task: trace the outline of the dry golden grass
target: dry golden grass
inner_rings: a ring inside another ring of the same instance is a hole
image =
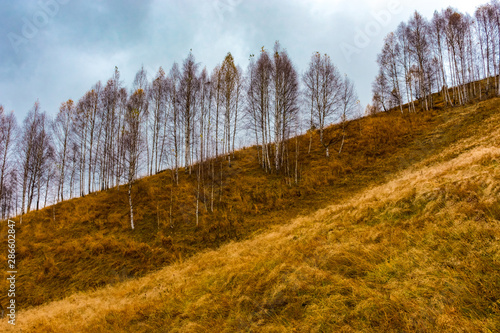
[[[19,312],[16,330],[28,332],[288,332],[500,332],[500,132],[498,128],[500,115],[496,113],[482,122],[477,122],[478,108],[495,106],[499,103],[489,101],[470,108],[458,109],[434,131],[448,129],[441,141],[450,143],[448,147],[442,145],[431,155],[390,176],[383,184],[372,185],[342,202],[274,227],[249,239],[224,245],[216,250],[206,250],[143,277],[96,290],[78,294],[34,308]],[[49,272],[55,265],[49,260],[45,264]],[[470,120],[477,126],[462,126]],[[0,330],[9,328],[3,321]]]
[[[214,249],[227,242],[245,239],[274,225],[286,223],[299,215],[306,215],[316,210],[348,198],[370,185],[383,183],[393,172],[407,168],[455,141],[462,133],[451,128],[445,114],[462,125],[468,118],[457,113],[468,111],[460,109],[444,113],[433,111],[404,117],[397,111],[365,118],[351,122],[347,129],[346,143],[340,157],[334,151],[339,147],[332,147],[332,156],[328,160],[319,142],[319,133],[313,133],[312,151],[308,152],[309,134],[299,137],[299,184],[286,176],[266,173],[258,166],[255,146],[236,152],[231,168],[222,159],[222,177],[219,171],[220,159],[216,164],[214,212],[210,210],[211,177],[206,167],[200,206],[199,226],[195,222],[196,192],[196,177],[182,172],[179,186],[172,186],[169,171],[139,180],[134,187],[134,194],[136,229],[132,232],[128,224],[127,196],[124,190],[113,189],[66,201],[26,215],[22,227],[18,228],[18,259],[21,283],[18,287],[18,309],[24,309],[66,297],[74,293],[91,290],[128,279],[141,276],[206,249]],[[326,130],[325,135],[331,137],[339,134],[339,126],[333,125]],[[0,253],[6,253],[7,242],[5,238],[0,245]],[[493,113],[490,107],[479,113],[488,118]],[[0,303],[5,304],[8,295],[0,293]],[[6,232],[6,223],[0,224],[0,233]],[[476,122],[469,122],[467,128],[477,126]],[[291,147],[294,152],[295,142],[292,138]],[[172,220],[169,215],[172,198]],[[434,129],[443,126],[441,133]]]

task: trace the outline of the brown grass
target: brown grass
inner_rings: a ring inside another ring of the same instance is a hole
[[[20,308],[40,305],[82,291],[90,290],[130,278],[138,277],[206,249],[213,249],[228,242],[245,239],[274,225],[283,223],[349,197],[371,184],[381,183],[394,172],[408,167],[421,160],[446,144],[435,130],[438,125],[447,126],[448,121],[437,111],[412,116],[412,120],[400,116],[398,112],[377,115],[352,122],[349,126],[344,150],[340,156],[333,151],[339,147],[332,147],[332,157],[327,159],[319,142],[318,133],[313,133],[312,152],[308,154],[309,134],[299,137],[300,155],[300,182],[296,184],[287,176],[264,173],[257,164],[255,146],[236,152],[231,169],[224,160],[222,178],[217,170],[216,177],[214,212],[210,211],[210,177],[206,177],[203,187],[199,226],[195,224],[196,176],[185,174],[182,169],[179,186],[172,186],[169,171],[140,180],[134,187],[136,230],[132,232],[128,225],[127,197],[124,190],[112,189],[63,202],[25,216],[23,227],[18,229],[18,258],[20,277],[18,304]],[[325,132],[328,137],[339,134],[339,126],[332,126]],[[52,268],[42,269],[48,257],[54,261]],[[438,142],[419,142],[428,135]],[[0,302],[4,305],[8,297],[2,292]],[[5,240],[1,245],[2,253],[7,253]],[[486,108],[481,114],[490,116],[491,110]],[[0,232],[6,232],[6,225],[2,224]],[[172,198],[172,220],[169,213]]]
[[[394,140],[377,138],[392,129],[388,126],[379,131],[374,125],[369,148],[375,156],[368,155],[364,163],[350,164],[328,161],[334,170],[314,162],[322,158],[318,155],[311,156],[309,169],[304,167],[303,181],[310,185],[292,189],[310,193],[308,198],[324,203],[328,201],[322,196],[331,195],[337,203],[304,216],[291,219],[285,224],[273,226],[245,240],[228,243],[215,250],[204,250],[185,260],[178,257],[176,262],[156,272],[95,290],[72,295],[64,299],[19,312],[17,329],[26,332],[167,332],[495,332],[500,330],[500,257],[499,253],[500,227],[500,142],[498,100],[491,100],[475,106],[422,116],[420,121],[433,125],[428,129],[423,125],[406,136],[396,128],[395,135],[403,135]],[[97,266],[90,266],[88,274],[98,266],[99,256],[118,248],[124,258],[135,257],[144,261],[152,247],[131,244],[131,254],[119,246],[121,238],[112,239],[104,227],[102,238],[92,235],[84,242],[88,248],[78,250],[79,242],[53,241],[60,244],[55,249],[63,257],[67,252],[90,253]],[[254,196],[256,208],[246,207],[246,211],[270,211],[264,200],[287,206],[295,200],[282,202],[284,195],[255,190],[262,185],[255,170],[252,195],[242,189],[233,196]],[[58,276],[65,266],[49,256],[39,262],[46,276]],[[22,251],[27,259],[44,246],[29,242]],[[43,229],[32,223],[33,235],[44,241]],[[389,116],[368,117],[365,124],[387,121]],[[174,237],[163,234],[160,243],[178,244]],[[351,142],[348,161],[362,145]],[[336,189],[338,193],[329,193],[313,186],[322,185],[327,192]],[[336,185],[324,186],[332,176]],[[248,223],[253,219],[241,223],[252,230]],[[255,219],[271,215],[256,214]],[[374,162],[374,171],[366,163]]]

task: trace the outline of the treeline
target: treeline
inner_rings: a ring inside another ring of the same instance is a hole
[[[415,111],[416,102],[426,111],[434,106],[433,93],[439,92],[446,106],[462,105],[474,99],[481,99],[498,95],[500,91],[500,3],[496,0],[489,3],[478,7],[473,16],[458,11],[450,7],[440,12],[435,11],[431,19],[426,19],[416,11],[407,22],[401,22],[397,29],[386,36],[382,50],[378,57],[379,73],[373,84],[373,105],[369,108],[370,113],[393,108],[399,108],[403,112],[403,105],[408,104],[408,112]],[[484,79],[487,81],[485,86],[479,82]]]
[[[217,173],[216,163],[231,163],[237,145],[236,138],[243,135],[250,136],[259,147],[256,158],[266,172],[296,177],[298,147],[289,139],[300,132],[303,124],[308,127],[319,129],[321,142],[326,152],[334,140],[323,136],[323,128],[334,121],[346,122],[348,116],[358,105],[354,84],[338,70],[327,55],[313,54],[307,71],[301,78],[287,53],[277,41],[272,52],[262,48],[258,56],[251,55],[247,70],[243,71],[235,62],[230,53],[210,72],[198,64],[191,52],[181,64],[174,63],[168,73],[161,67],[151,81],[143,67],[137,73],[129,92],[124,86],[117,67],[106,84],[98,82],[77,101],[69,100],[62,103],[54,119],[41,110],[40,102],[36,102],[19,127],[12,112],[8,114],[0,107],[0,153],[2,159],[0,173],[0,198],[2,219],[24,213],[73,197],[85,195],[125,184],[128,192],[131,227],[134,229],[132,187],[138,176],[151,175],[170,168],[173,185],[179,183],[179,168],[184,167],[186,173],[196,176],[199,194],[201,186],[211,186],[212,206]]]

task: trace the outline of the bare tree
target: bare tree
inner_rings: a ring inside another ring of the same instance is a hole
[[[114,162],[115,164],[115,182],[117,185],[119,190],[120,181],[125,173],[124,163],[125,147],[124,149],[125,120],[125,116],[127,108],[127,104],[128,94],[125,88],[121,88],[118,90],[117,105],[117,128],[115,144],[116,148],[116,153]]]
[[[80,99],[76,106],[75,118],[72,124],[72,130],[74,135],[75,141],[78,145],[79,157],[78,156],[79,166],[79,188],[80,196],[84,197],[85,193],[86,164],[88,133],[90,128],[88,120],[90,115],[88,111],[89,110],[87,106],[88,100],[87,98],[88,94],[84,94],[86,95]]]
[[[299,90],[298,75],[286,51],[282,50],[278,42],[276,42],[274,52],[273,88],[274,92],[274,120],[275,168],[277,173],[285,166],[289,166],[285,162],[288,157],[284,155],[287,151],[286,143],[290,136],[291,130],[298,117],[299,109],[298,105],[299,97]],[[289,172],[289,167],[286,171]]]
[[[166,116],[166,102],[167,100],[165,96],[167,92],[167,82],[164,71],[161,66],[151,86],[150,97],[152,104],[151,145],[152,145],[151,152],[151,164],[148,166],[150,175],[159,171],[160,167],[162,148],[160,139],[162,132],[162,128],[164,124],[164,119]]]
[[[11,206],[12,194],[13,190],[12,186],[6,186],[6,180],[10,180],[12,182],[14,175],[16,169],[11,169],[11,157],[13,146],[16,138],[15,134],[17,126],[16,120],[13,112],[6,115],[4,111],[4,107],[0,104],[0,154],[1,158],[0,173],[0,207],[2,219],[7,216],[12,208]]]
[[[150,142],[149,132],[151,127],[150,124],[150,110],[149,106],[150,96],[150,85],[148,81],[146,69],[142,65],[136,74],[134,80],[132,87],[132,92],[137,92],[139,89],[143,92],[145,100],[144,101],[144,113],[142,116],[142,120],[140,124],[141,130],[144,134],[144,147],[146,155],[146,172],[151,175],[149,166],[152,164],[152,154]]]
[[[359,102],[357,93],[353,82],[345,75],[342,85],[342,89],[340,95],[340,103],[341,107],[340,120],[342,128],[342,137],[340,146],[338,154],[340,155],[342,151],[345,141],[346,133],[346,129],[348,122],[348,117],[352,115],[359,107]]]
[[[408,37],[411,53],[416,62],[418,69],[415,73],[418,73],[418,80],[419,96],[426,110],[429,110],[429,103],[428,96],[430,92],[428,88],[428,81],[426,81],[426,71],[429,59],[429,42],[428,38],[429,32],[429,24],[425,18],[420,15],[416,10],[408,23]]]
[[[44,113],[40,112],[40,106],[37,101],[26,117],[23,124],[22,133],[19,143],[20,160],[22,176],[21,218],[19,223],[22,223],[22,218],[26,210],[28,213],[30,211],[35,194],[35,190],[38,194],[37,209],[40,196],[41,184],[42,175],[44,171],[44,165],[47,160],[50,142],[50,138],[46,128],[46,117]]]
[[[61,104],[60,108],[52,127],[53,130],[57,154],[56,161],[59,171],[59,177],[57,193],[58,202],[64,200],[64,191],[65,175],[68,153],[70,146],[70,132],[75,110],[74,102],[71,99]]]
[[[124,160],[126,164],[128,189],[128,195],[130,218],[131,229],[134,229],[134,218],[132,196],[132,188],[138,173],[141,149],[142,138],[141,133],[141,123],[147,110],[147,98],[144,90],[139,88],[130,97],[125,115],[124,138],[124,146],[125,156]]]
[[[375,79],[372,85],[373,98],[372,102],[376,110],[380,110],[387,111],[391,108],[390,97],[390,90],[388,80],[385,73],[383,71],[379,71],[379,73]]]
[[[249,70],[249,84],[247,94],[247,99],[249,106],[249,112],[255,131],[256,136],[261,138],[256,140],[261,142],[261,149],[262,153],[261,164],[263,169],[270,171],[272,166],[270,161],[269,144],[271,139],[269,122],[270,118],[271,95],[273,67],[272,62],[266,50],[263,47],[256,63],[251,62]]]
[[[184,61],[180,85],[180,90],[182,117],[184,128],[184,135],[185,145],[184,149],[185,159],[185,164],[186,172],[192,173],[191,172],[192,161],[191,156],[192,135],[193,129],[193,120],[195,119],[196,105],[196,94],[199,84],[197,75],[198,66],[192,53],[190,52],[188,56]]]
[[[231,53],[228,53],[225,58],[220,69],[221,83],[224,113],[224,124],[223,147],[223,153],[227,154],[229,165],[231,167],[231,146],[232,130],[231,132],[232,120],[237,117],[237,112],[239,93],[239,87],[240,75],[232,57]]]
[[[493,60],[494,64],[498,71],[499,72],[495,71],[496,81],[496,91],[497,95],[500,95],[500,2],[497,0],[493,0],[490,2],[492,9],[490,14],[492,25],[496,28],[496,32],[497,42],[492,44],[498,46],[497,61],[493,55]]]
[[[102,92],[101,97],[102,112],[99,113],[99,122],[101,125],[102,131],[99,144],[100,149],[99,162],[100,160],[99,170],[100,186],[101,190],[108,189],[116,179],[116,168],[120,134],[119,129],[122,119],[120,104],[120,91],[121,89],[120,74],[116,66],[113,75],[107,82]]]
[[[180,88],[181,90],[180,78],[181,74],[180,73],[178,64],[174,63],[168,77],[170,89],[168,104],[170,109],[169,113],[171,116],[171,129],[173,144],[174,161],[174,165],[175,173],[174,172],[175,183],[178,184],[178,177],[179,161],[180,149],[179,145],[181,140],[180,139],[180,133],[179,129],[181,124],[180,105],[181,97]]]
[[[255,88],[256,84],[255,77],[256,79],[256,69],[255,56],[252,54],[249,59],[249,63],[247,71],[248,78],[248,82],[246,94],[246,103],[245,114],[248,120],[248,128],[254,133],[255,137],[255,142],[258,147],[260,145],[259,132],[260,127],[259,124],[259,120],[258,99],[256,95],[257,91]],[[257,158],[258,162],[262,165],[261,155],[259,149],[257,149]]]
[[[408,112],[415,111],[415,105],[412,96],[412,83],[410,70],[412,61],[409,39],[409,30],[408,26],[405,22],[401,22],[396,31],[396,35],[400,49],[399,65],[403,70],[404,83],[406,94],[406,100],[408,104]],[[374,103],[373,107],[376,109],[378,108],[377,103]],[[374,102],[376,99],[374,94],[374,96]],[[379,80],[380,78],[375,79]]]
[[[214,134],[215,134],[214,138],[215,142],[215,156],[218,157],[219,155],[219,122],[220,114],[222,110],[223,106],[223,93],[222,88],[223,82],[221,66],[217,65],[214,69],[211,76],[212,88],[213,92],[212,97],[214,101],[215,107],[213,111],[214,113],[213,117],[215,121]]]
[[[381,73],[390,83],[390,89],[389,96],[391,104],[391,107],[399,106],[402,114],[403,112],[403,102],[402,95],[400,91],[400,69],[398,65],[401,51],[401,48],[394,33],[390,32],[386,37],[384,41],[384,45],[382,51],[377,58],[377,62],[380,67]]]
[[[44,189],[46,193],[50,185],[51,173],[51,167],[55,161],[55,151],[50,133],[50,132],[46,130],[46,124],[45,115],[43,114],[40,131],[37,140],[37,150],[34,176],[35,178],[35,187],[31,190],[31,194],[28,201],[28,207],[31,207],[31,203],[35,194],[35,188],[36,190],[36,210],[38,211],[40,207],[40,201],[41,201]],[[48,188],[44,188],[45,185]]]
[[[38,101],[37,101],[25,119],[23,124],[21,140],[19,142],[19,147],[22,177],[21,215],[20,218],[20,223],[22,223],[22,219],[25,212],[26,198],[31,187],[32,178],[32,172],[35,163],[34,159],[36,148],[36,144],[35,139],[39,131],[40,113],[40,106]],[[28,211],[29,213],[29,206]]]
[[[449,95],[447,79],[446,71],[445,70],[444,51],[443,49],[445,41],[445,33],[446,25],[445,18],[436,11],[435,11],[432,19],[430,27],[431,29],[432,39],[434,42],[434,52],[436,53],[439,66],[438,68],[440,74],[441,84],[437,85],[441,88],[442,95],[445,105],[453,105],[452,101]]]
[[[303,78],[306,88],[306,95],[311,102],[311,106],[313,117],[313,122],[319,130],[320,136],[320,143],[325,149],[326,156],[329,157],[329,147],[334,143],[334,139],[327,140],[324,136],[325,125],[330,121],[338,109],[342,83],[342,79],[338,70],[331,61],[330,57],[326,54],[322,56],[318,51],[312,57],[308,69]]]
[[[88,144],[88,194],[94,191],[95,176],[97,161],[97,151],[101,126],[99,122],[99,115],[101,111],[101,100],[102,86],[100,80],[90,91],[86,93],[83,99],[82,107],[84,108],[83,113],[86,117],[88,122],[87,134]]]

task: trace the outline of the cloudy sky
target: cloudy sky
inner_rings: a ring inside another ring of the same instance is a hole
[[[371,98],[371,83],[377,71],[375,60],[386,34],[392,31],[416,9],[429,18],[435,9],[441,10],[451,5],[458,9],[472,14],[477,6],[486,2],[474,0],[422,0],[418,2],[402,0],[313,0],[156,0],[0,0],[0,103],[8,110],[14,110],[20,122],[36,100],[40,101],[42,109],[53,115],[57,112],[60,103],[70,98],[77,100],[98,80],[105,82],[112,75],[115,65],[119,68],[125,86],[130,87],[136,72],[143,64],[151,78],[161,65],[168,72],[174,61],[181,62],[191,49],[197,60],[210,71],[222,60],[227,52],[231,52],[240,66],[246,69],[250,53],[257,54],[262,46],[271,50],[276,39],[286,48],[298,71],[303,74],[314,51],[329,54],[340,70],[355,81],[362,105],[369,103]]]

